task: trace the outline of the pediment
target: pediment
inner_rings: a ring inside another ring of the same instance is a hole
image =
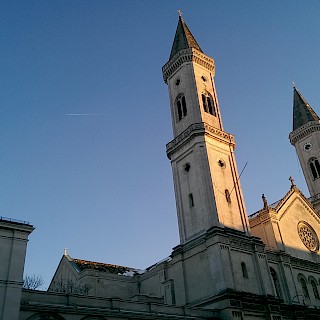
[[[283,220],[288,215],[290,216],[286,218],[291,218],[296,220],[300,220],[311,219],[316,223],[320,225],[320,216],[315,210],[307,199],[298,189],[290,190],[287,194],[277,205],[274,209],[276,212],[276,217],[278,221]]]

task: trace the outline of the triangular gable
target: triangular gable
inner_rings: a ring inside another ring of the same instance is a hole
[[[285,215],[289,214],[292,207],[297,202],[298,202],[305,208],[306,212],[316,220],[319,225],[320,223],[320,217],[311,204],[308,200],[296,186],[293,186],[285,196],[284,198],[280,200],[274,209],[276,212],[276,217],[279,221],[283,219]]]
[[[52,279],[48,288],[49,291],[52,287],[55,281],[60,280],[64,268],[66,268],[76,277],[80,270],[77,270],[76,266],[73,262],[71,257],[67,255],[63,255],[60,261]]]

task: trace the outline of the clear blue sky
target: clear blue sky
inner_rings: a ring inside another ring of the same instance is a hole
[[[172,139],[172,135],[167,88],[162,79],[161,68],[168,59],[178,19],[177,10],[182,9],[185,21],[205,53],[216,60],[216,84],[225,130],[236,135],[237,146],[236,153],[239,171],[248,163],[241,180],[249,215],[262,207],[261,194],[265,194],[270,203],[284,196],[290,187],[289,176],[293,176],[299,188],[308,195],[305,184],[294,150],[287,139],[292,127],[292,80],[319,115],[320,81],[320,4],[319,0],[215,1],[163,1],[139,0],[115,1],[3,0],[0,4],[0,74],[0,151],[0,215],[29,221],[37,228],[30,237],[26,263],[26,273],[43,275],[47,287],[66,246],[71,257],[141,268],[145,268],[170,254],[172,248],[179,243],[174,195],[170,163],[165,154],[165,144]],[[97,115],[85,116],[67,116],[71,113],[88,113]]]

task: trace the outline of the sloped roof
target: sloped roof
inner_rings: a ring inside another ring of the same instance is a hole
[[[308,103],[297,89],[298,88],[294,87],[293,108],[293,130],[295,130],[299,128],[307,123],[311,121],[319,121],[319,117],[318,116]]]
[[[97,262],[79,259],[72,258],[70,257],[72,262],[74,263],[79,271],[90,269],[99,271],[121,275],[133,276],[137,274],[141,274],[145,272],[144,270],[141,270],[123,266],[116,265]]]
[[[203,52],[194,37],[181,16],[179,16],[178,26],[177,27],[172,47],[170,55],[170,59],[178,52],[183,49],[191,48],[195,48],[201,52]]]

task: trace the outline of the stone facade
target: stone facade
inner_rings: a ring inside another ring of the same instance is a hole
[[[23,279],[23,273],[27,243],[29,234],[34,230],[33,226],[26,222],[0,217],[0,259],[1,263],[0,272],[0,319],[7,320],[16,320],[19,316],[19,308]]]

